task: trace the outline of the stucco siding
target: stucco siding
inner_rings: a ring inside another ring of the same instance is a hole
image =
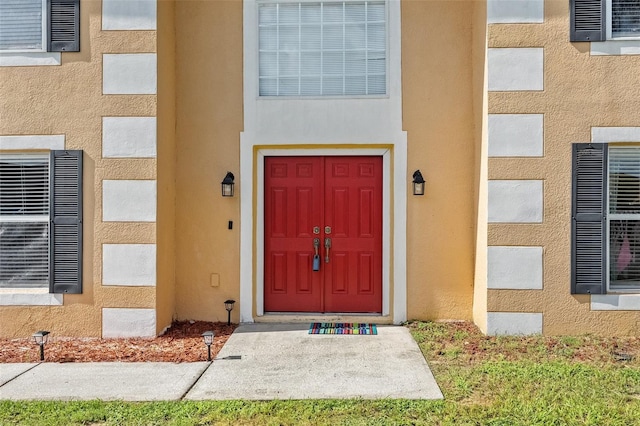
[[[109,131],[103,132],[103,118],[108,117],[145,117],[153,119],[156,115],[156,31],[147,29],[142,31],[109,31],[102,27],[102,2],[82,1],[80,23],[81,51],[50,55],[40,54],[33,57],[31,63],[17,62],[3,54],[0,63],[0,86],[4,89],[0,101],[0,149],[4,152],[59,149],[83,150],[83,293],[75,295],[50,295],[46,293],[31,298],[35,303],[48,306],[31,306],[27,292],[4,289],[0,303],[0,311],[0,334],[4,337],[22,337],[31,335],[36,329],[45,329],[58,336],[101,336],[103,329],[103,308],[130,308],[156,310],[155,287],[102,286],[103,254],[111,261],[119,259],[103,252],[103,246],[156,245],[155,188],[152,203],[153,214],[146,215],[142,223],[138,217],[128,217],[126,222],[103,221],[103,207],[111,201],[103,199],[105,184],[109,198],[108,182],[155,182],[157,175],[157,162],[149,146],[155,142],[156,124],[143,128],[145,148],[142,152],[123,147],[121,137]],[[143,81],[133,79],[109,66],[133,64],[121,58],[143,58],[146,66],[132,69]],[[136,282],[155,285],[155,254],[147,253],[144,279]],[[127,278],[120,274],[118,263],[107,277],[109,284]],[[61,58],[56,63],[47,62],[49,56]],[[150,13],[146,14],[151,21],[156,18]],[[105,2],[107,8],[117,2]],[[102,137],[106,136],[106,153]],[[127,19],[125,15],[121,24],[126,25]],[[50,66],[38,66],[39,62]]]
[[[44,328],[59,336],[150,336],[162,332],[174,319],[226,321],[225,299],[237,300],[231,321],[268,321],[274,318],[264,314],[264,157],[279,155],[375,155],[383,158],[383,310],[374,318],[381,323],[399,323],[408,319],[472,319],[488,334],[638,334],[640,307],[637,294],[571,295],[572,143],[585,142],[640,144],[639,40],[580,43],[569,42],[569,2],[533,0],[444,1],[387,0],[386,95],[318,99],[259,99],[256,9],[254,1],[81,1],[81,52],[24,54],[0,53],[0,152],[83,150],[83,294],[50,295],[47,289],[1,289],[0,294],[0,337],[23,337]],[[220,183],[228,171],[235,174],[235,197],[222,197]],[[424,196],[412,195],[412,174],[419,169],[426,180]]]
[[[474,33],[472,27],[476,3],[471,1],[442,2],[438,1],[402,1],[402,16],[403,128],[407,131],[408,151],[408,183],[414,170],[420,169],[426,181],[425,196],[414,196],[408,191],[407,206],[407,305],[409,318],[434,319],[458,318],[471,320],[473,294],[476,192],[475,186],[477,133],[476,127],[482,119],[481,111],[474,111],[475,97],[482,82],[473,78],[484,69],[483,55],[474,56]]]
[[[223,302],[229,298],[238,300],[240,264],[239,232],[243,224],[239,222],[239,196],[243,190],[240,180],[239,166],[240,134],[243,128],[243,8],[242,1],[177,1],[175,5],[176,51],[175,55],[176,73],[176,127],[175,280],[175,302],[177,319],[226,320],[227,314]],[[236,175],[236,196],[232,198],[222,197],[220,184],[228,170]],[[210,277],[213,272],[219,274],[219,286],[212,287]],[[238,307],[232,313],[232,321],[239,320]],[[228,229],[228,221],[234,222],[233,230]]]
[[[542,248],[542,288],[537,290],[489,288],[487,311],[492,312],[544,312],[543,334],[595,333],[604,335],[636,333],[640,313],[620,308],[633,305],[628,303],[611,304],[613,311],[601,311],[612,299],[608,296],[572,295],[570,291],[571,263],[571,143],[597,141],[622,142],[640,142],[640,137],[632,130],[640,124],[637,113],[640,107],[637,70],[640,66],[640,57],[631,55],[621,56],[603,56],[601,51],[615,49],[619,42],[589,43],[569,43],[569,2],[544,2],[544,22],[536,24],[509,24],[488,22],[488,50],[529,49],[543,50],[542,85],[536,93],[523,86],[508,88],[502,92],[489,89],[488,117],[508,117],[509,113],[543,117],[543,155],[539,157],[503,156],[491,155],[489,159],[489,183],[497,181],[543,181],[542,219],[536,223],[489,223],[488,246],[513,247],[534,246]]]

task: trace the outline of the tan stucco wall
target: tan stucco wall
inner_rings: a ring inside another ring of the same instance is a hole
[[[640,56],[590,56],[590,43],[569,43],[568,2],[546,1],[545,6],[545,23],[533,25],[489,25],[488,47],[544,47],[544,92],[489,92],[489,113],[544,113],[544,158],[489,158],[489,179],[542,179],[544,183],[544,221],[540,224],[489,224],[488,245],[542,246],[544,250],[544,290],[488,290],[488,311],[493,312],[543,312],[543,334],[562,334],[591,333],[609,335],[639,334],[640,330],[640,311],[590,312],[590,297],[585,295],[570,295],[571,162],[572,142],[591,142],[591,126],[638,126],[638,112],[640,108],[640,86],[639,82]]]
[[[156,159],[102,159],[101,143],[103,116],[156,116],[156,95],[102,95],[102,53],[119,53],[156,52],[156,31],[101,31],[101,1],[83,1],[81,5],[81,51],[76,53],[63,53],[61,66],[0,67],[0,135],[65,135],[65,149],[84,149],[83,280],[83,295],[64,295],[64,305],[51,307],[0,306],[0,337],[27,337],[39,329],[50,330],[54,336],[101,336],[101,307],[155,307],[155,288],[102,287],[102,243],[156,243],[156,224],[102,222],[102,179],[156,179]]]
[[[590,56],[588,43],[568,43],[568,2],[545,1],[545,24],[490,25],[486,31],[485,1],[402,0],[403,127],[408,137],[408,183],[415,169],[420,169],[427,181],[425,197],[413,196],[408,184],[407,215],[407,311],[409,319],[473,319],[485,331],[488,312],[542,312],[544,334],[637,334],[640,329],[640,312],[590,312],[590,297],[569,295],[570,264],[571,142],[589,142],[591,126],[638,126],[640,56]],[[82,52],[62,54],[61,67],[0,67],[0,135],[66,135],[66,149],[84,149],[84,293],[64,296],[64,306],[44,307],[0,306],[0,336],[23,337],[45,328],[60,336],[100,336],[102,307],[156,308],[158,333],[174,319],[227,320],[223,302],[227,298],[239,299],[240,242],[239,197],[221,198],[220,182],[228,170],[236,174],[236,194],[242,191],[239,182],[239,140],[243,127],[243,14],[241,1],[162,0],[158,4],[158,34],[154,31],[101,31],[101,1],[82,1]],[[485,43],[490,47],[544,47],[544,92],[486,92]],[[486,114],[544,113],[544,158],[487,158]],[[544,181],[544,221],[540,224],[487,224],[487,179],[539,179]],[[487,246],[542,246],[544,250],[544,290],[487,290]],[[106,179],[158,179],[158,223],[102,222],[102,181]],[[102,159],[102,116],[153,116],[158,115],[158,159]],[[102,245],[115,243],[157,243],[157,287],[102,287]],[[158,95],[102,95],[102,53],[145,53],[158,51]],[[231,320],[239,321],[237,308]]]
[[[175,315],[175,274],[176,252],[175,242],[176,156],[176,103],[175,76],[176,72],[175,15],[175,1],[171,0],[158,1],[158,26],[161,30],[157,34],[158,54],[158,108],[157,112],[158,134],[158,166],[157,183],[158,197],[157,220],[157,294],[156,325],[158,334],[170,325]]]
[[[227,315],[223,302],[230,297],[239,301],[239,197],[222,198],[220,184],[228,170],[236,176],[236,194],[243,189],[239,186],[239,140],[243,122],[242,1],[176,1],[176,161],[176,289],[176,311],[178,319],[226,320]],[[211,287],[211,276],[219,273],[219,287]],[[235,309],[231,319],[237,322],[239,309]],[[228,221],[233,221],[233,230],[228,229]]]
[[[472,25],[473,37],[472,53],[473,61],[473,102],[475,126],[474,132],[475,144],[475,197],[476,206],[475,211],[476,229],[474,262],[475,266],[473,302],[473,321],[485,333],[487,329],[487,257],[488,185],[487,181],[488,167],[487,157],[488,147],[487,111],[488,107],[487,88],[488,83],[486,53],[487,39],[487,22],[486,1],[479,1],[474,3],[473,27]]]
[[[473,56],[473,30],[475,1],[422,1],[404,0],[402,4],[402,40],[403,126],[408,138],[408,181],[415,169],[420,169],[426,181],[426,196],[408,195],[407,246],[407,269],[408,319],[472,319],[472,307],[474,266],[476,190],[475,183],[477,164],[476,143],[479,111],[474,111],[474,96],[478,95],[474,82],[479,78],[474,74],[483,70],[482,55]]]

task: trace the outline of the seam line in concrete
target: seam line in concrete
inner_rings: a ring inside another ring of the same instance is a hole
[[[1,385],[0,386],[0,387],[4,387],[7,384],[13,381],[19,377],[30,371],[35,368],[42,364],[42,362],[39,362],[33,366],[12,378],[10,379],[6,382]]]
[[[213,364],[213,361],[209,361],[208,365],[193,382],[188,388],[181,396],[181,397],[177,400],[182,401],[192,389],[199,381],[203,375],[207,372],[208,368]]]

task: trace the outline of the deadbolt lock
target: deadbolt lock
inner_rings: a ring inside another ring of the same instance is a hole
[[[325,227],[324,231],[326,235],[331,234],[332,228],[329,226],[325,226]]]
[[[313,234],[315,235],[319,235],[320,233],[320,227],[316,226],[313,229]]]

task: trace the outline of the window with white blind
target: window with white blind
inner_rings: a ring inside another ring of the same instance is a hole
[[[0,52],[44,52],[79,51],[79,0],[0,0]]]
[[[7,51],[46,51],[46,0],[0,0],[0,50]]]
[[[49,283],[49,155],[0,155],[0,286],[13,288],[48,287]]]
[[[56,150],[46,154],[17,153],[13,154],[0,153],[0,288],[48,288],[50,293],[82,293],[82,151]]]
[[[571,288],[573,294],[604,294],[608,292],[640,292],[640,145],[611,145],[604,143],[573,144],[572,231],[572,271]]]
[[[609,30],[609,38],[615,39],[626,38],[640,38],[640,0],[610,0],[608,3],[608,11],[607,15],[610,21]]]
[[[387,14],[385,1],[361,1],[281,2],[266,1],[258,3],[259,79],[259,96],[352,96],[385,95],[387,91]]]
[[[570,0],[570,41],[590,41],[623,40],[627,39],[636,40],[640,39],[640,0]]]
[[[608,261],[609,273],[609,289],[614,290],[640,289],[640,147],[609,147],[608,160],[608,183],[609,187],[608,196],[608,215],[607,220],[609,239]]]

